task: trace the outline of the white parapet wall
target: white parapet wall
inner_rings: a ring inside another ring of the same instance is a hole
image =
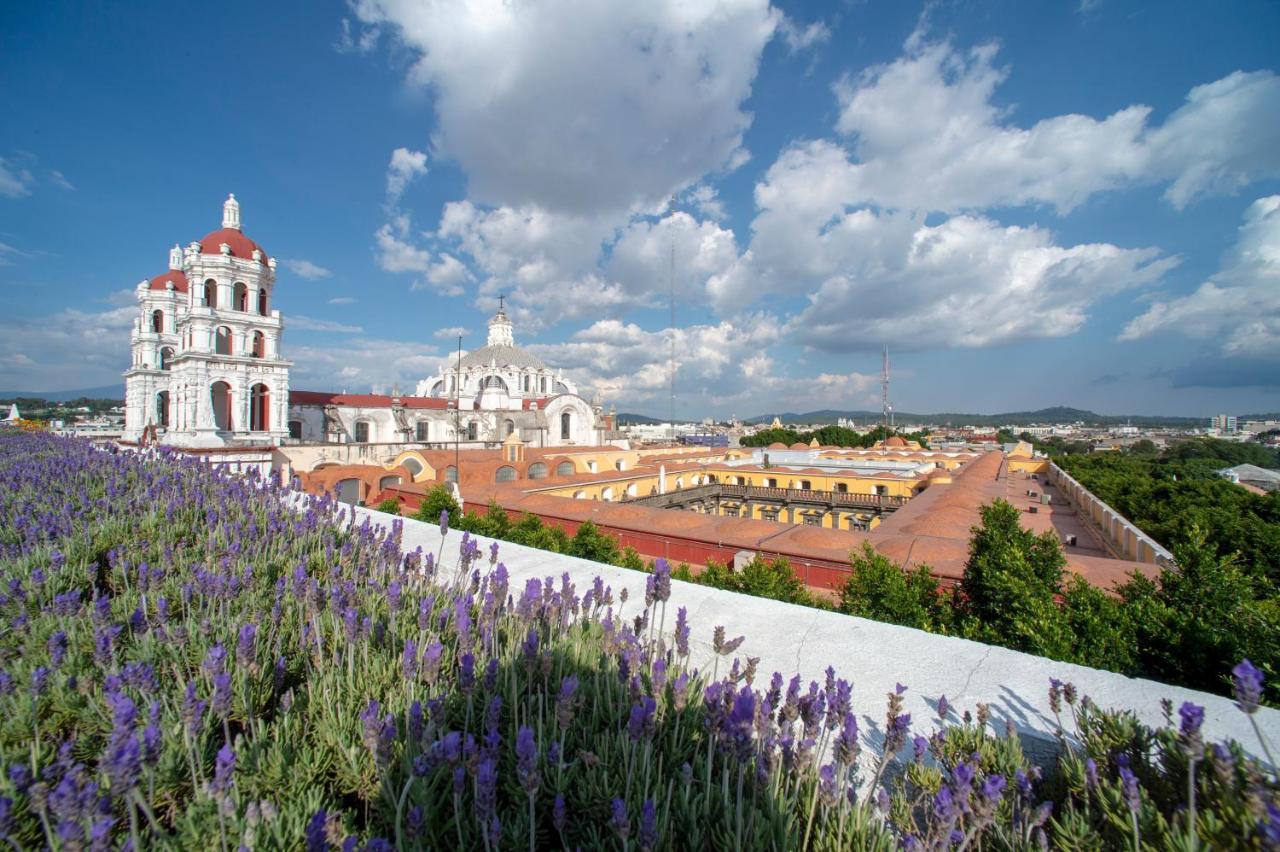
[[[1175,562],[1171,553],[1138,527],[1096,496],[1065,471],[1050,461],[1048,480],[1059,489],[1060,494],[1072,503],[1080,517],[1099,531],[1121,558],[1140,562],[1170,566]]]
[[[967,640],[673,580],[664,628],[672,632],[678,607],[687,607],[695,664],[711,668],[714,658],[711,646],[713,628],[723,624],[728,638],[747,637],[734,656],[760,658],[755,688],[766,689],[773,672],[823,683],[828,665],[853,684],[853,710],[858,714],[865,747],[879,751],[888,695],[899,683],[907,687],[903,709],[912,715],[914,732],[926,735],[939,727],[936,710],[939,697],[945,695],[954,715],[987,704],[994,728],[1001,732],[1010,721],[1017,728],[1029,758],[1045,764],[1058,752],[1057,725],[1048,698],[1051,677],[1071,684],[1102,708],[1132,711],[1140,721],[1155,728],[1165,723],[1160,699],[1169,699],[1176,708],[1187,700],[1206,708],[1202,733],[1209,743],[1233,738],[1260,761],[1265,759],[1249,720],[1229,698],[1053,660]],[[506,542],[499,541],[499,559],[510,571],[512,589],[521,589],[525,579],[568,574],[581,595],[597,575],[613,588],[615,599],[625,587],[629,597],[620,614],[629,618],[642,612],[647,574]],[[442,541],[438,525],[403,518],[403,550],[443,554],[441,576],[448,578],[457,560],[462,533],[452,529]],[[1271,744],[1280,743],[1280,710],[1260,708],[1254,718]],[[364,507],[344,507],[355,514],[352,523],[390,525],[394,517]],[[489,538],[475,537],[482,549],[481,567],[487,571]],[[719,669],[724,674],[730,661],[721,661]],[[1064,717],[1063,724],[1070,732],[1070,720]]]

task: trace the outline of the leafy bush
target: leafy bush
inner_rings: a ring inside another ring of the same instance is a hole
[[[1184,835],[1217,845],[1257,845],[1280,834],[1277,782],[1232,744],[1203,751],[1196,706],[1183,705],[1180,730],[1147,731],[1124,715],[1096,713],[1081,699],[1082,743],[1097,766],[1097,792],[1075,793],[1077,753],[1039,783],[1010,737],[990,746],[981,707],[978,724],[951,725],[931,741],[913,740],[899,689],[890,695],[881,755],[865,757],[849,684],[829,670],[823,686],[774,673],[766,689],[755,689],[755,662],[731,659],[740,642],[715,629],[712,644],[728,673],[710,680],[689,670],[691,627],[682,608],[668,637],[669,569],[659,560],[633,616],[598,577],[580,593],[572,577],[532,579],[515,589],[494,545],[486,557],[469,533],[447,532],[444,542],[457,542],[458,561],[399,548],[403,522],[352,525],[330,497],[300,499],[253,477],[237,477],[172,454],[121,454],[42,434],[0,435],[0,570],[4,575],[0,640],[0,839],[17,848],[364,848],[715,848],[882,849],[960,835],[975,848],[1052,843],[1090,849],[1123,838],[1127,803],[1136,801],[1142,841],[1169,844]],[[1236,690],[1242,710],[1256,710],[1262,675],[1241,665]],[[903,772],[894,766],[907,745],[934,754],[936,780],[922,760]],[[859,788],[853,780],[862,763],[872,782]]]
[[[948,633],[952,621],[950,596],[943,593],[927,565],[921,565],[912,570],[902,569],[864,542],[862,550],[851,555],[851,575],[841,590],[837,609],[843,613],[939,633]]]
[[[376,510],[384,513],[397,515],[401,515],[401,508],[399,502],[394,498],[389,498],[376,505]]]
[[[413,517],[418,520],[430,523],[438,523],[442,512],[447,512],[451,522],[456,524],[462,514],[461,508],[446,485],[440,484],[429,490],[425,495]]]

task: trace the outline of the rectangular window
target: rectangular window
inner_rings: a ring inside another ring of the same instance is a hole
[[[809,514],[804,516],[804,525],[813,526],[822,526],[822,516],[817,514]]]
[[[426,421],[417,421],[415,429],[415,437],[418,442],[427,442],[429,439],[429,423]]]
[[[369,441],[369,423],[362,421],[355,423],[354,432],[354,441],[358,443],[365,443]]]
[[[739,507],[735,506],[726,506],[723,510],[723,515],[726,517],[739,517]]]
[[[289,434],[291,439],[298,440],[302,440],[302,421],[293,420],[288,422]]]

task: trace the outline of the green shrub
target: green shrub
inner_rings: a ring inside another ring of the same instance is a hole
[[[841,589],[837,608],[843,613],[939,633],[946,633],[950,630],[951,615],[950,596],[943,593],[929,566],[922,564],[911,570],[902,569],[865,542],[861,551],[850,554],[851,575]]]

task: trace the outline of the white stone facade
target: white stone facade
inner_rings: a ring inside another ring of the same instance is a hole
[[[600,408],[579,396],[573,383],[515,344],[510,320],[501,307],[489,324],[488,344],[446,367],[437,376],[418,382],[415,396],[293,393],[289,410],[289,435],[305,443],[451,444],[456,440],[466,443],[498,444],[514,433],[534,447],[589,446],[603,442]]]
[[[183,249],[176,246],[170,251],[169,272],[137,285],[138,317],[131,335],[132,364],[126,373],[125,441],[154,441],[181,447],[246,447],[276,444],[286,438],[290,363],[281,356],[281,340],[284,324],[279,311],[270,309],[277,262],[241,232],[239,203],[232,196],[224,203],[222,228]]]

